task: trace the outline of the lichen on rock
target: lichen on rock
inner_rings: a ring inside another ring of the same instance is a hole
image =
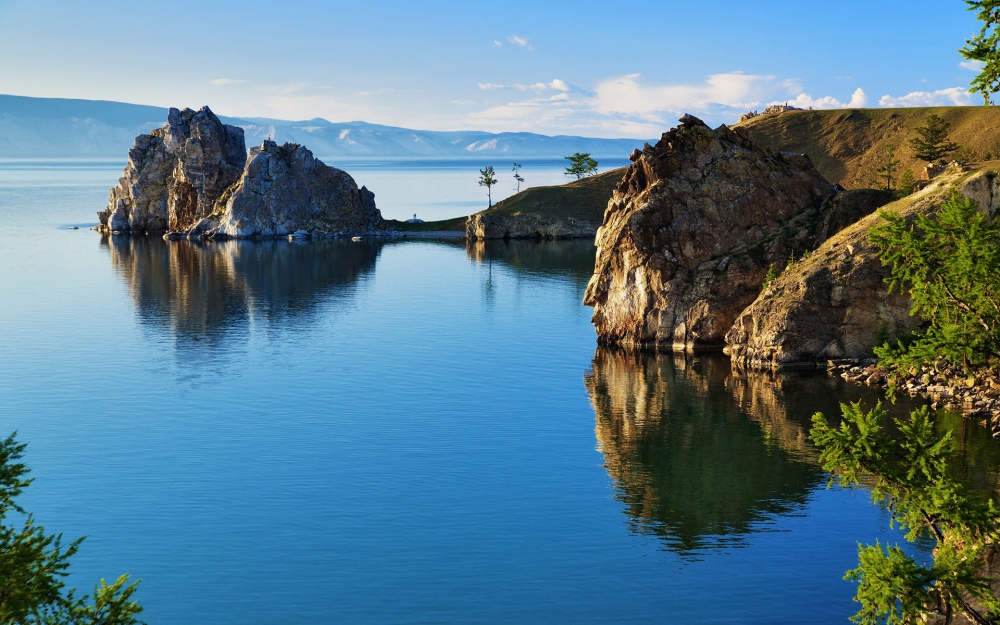
[[[593,320],[601,343],[631,346],[654,346],[688,349],[723,346],[726,333],[742,310],[756,298],[770,263],[784,263],[788,256],[810,250],[823,227],[826,203],[836,192],[804,155],[781,154],[755,146],[745,133],[722,126],[713,131],[700,120],[686,114],[678,127],[664,134],[656,146],[647,145],[633,160],[613,195],[596,238],[598,251],[594,274],[588,286],[583,303],[594,307]]]

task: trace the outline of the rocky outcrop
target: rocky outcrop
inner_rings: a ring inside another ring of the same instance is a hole
[[[118,185],[110,191],[109,206],[98,214],[101,224],[98,229],[109,231],[130,231],[136,233],[151,233],[189,228],[212,211],[216,199],[238,179],[246,161],[246,151],[242,129],[222,123],[207,106],[198,111],[169,109],[167,126],[137,137]]]
[[[384,229],[382,217],[375,204],[373,193],[364,187],[359,188],[351,176],[345,172],[327,165],[318,159],[304,146],[288,143],[279,146],[274,141],[264,141],[260,147],[251,149],[243,174],[236,183],[217,200],[212,215],[192,228],[205,236],[237,238],[283,236],[299,233],[317,236],[331,236],[370,233]]]
[[[647,144],[634,160],[613,195],[596,238],[598,253],[594,274],[588,286],[584,303],[594,307],[593,320],[600,342],[634,346],[651,345],[684,349],[723,346],[725,335],[744,308],[756,298],[770,263],[782,263],[792,254],[798,255],[815,244],[834,187],[819,175],[805,156],[782,154],[756,147],[744,132],[722,126],[714,131],[692,116],[683,117],[680,126],[664,134],[655,147]]]
[[[739,367],[773,368],[833,359],[870,357],[877,340],[891,339],[903,332],[918,328],[921,320],[910,316],[911,303],[907,295],[897,292],[890,294],[884,281],[891,273],[876,257],[876,248],[868,242],[868,233],[882,218],[873,213],[836,234],[805,258],[790,265],[740,315],[726,337],[726,350]],[[965,195],[979,201],[981,209],[995,211],[1000,203],[1000,189],[992,174],[963,172],[960,168],[952,168],[920,192],[885,207],[908,217],[935,211],[953,188],[957,188]]]
[[[469,216],[466,226],[467,236],[470,240],[503,239],[554,239],[577,238],[593,238],[598,227],[591,222],[570,217],[560,218],[534,213],[519,213],[510,215],[482,212]]]

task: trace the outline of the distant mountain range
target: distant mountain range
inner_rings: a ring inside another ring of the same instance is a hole
[[[304,121],[291,121],[260,118],[233,118],[219,115],[223,122],[244,127],[248,148],[269,137],[279,142],[289,141],[304,145],[321,158],[351,159],[376,158],[558,158],[576,152],[588,152],[597,158],[625,158],[644,141],[637,139],[602,139],[568,136],[548,136],[530,133],[490,133],[478,131],[423,131],[358,122],[334,123],[320,118]],[[125,158],[137,135],[165,125],[168,109],[116,102],[0,95],[0,158]]]

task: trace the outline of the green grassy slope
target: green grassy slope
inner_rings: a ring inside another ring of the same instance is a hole
[[[511,215],[521,213],[537,213],[559,218],[570,217],[600,223],[613,191],[624,175],[624,168],[619,168],[575,181],[564,185],[536,187],[530,188],[506,199],[484,212],[494,214]]]
[[[883,161],[882,156],[887,145],[896,145],[896,156],[901,162],[900,173],[908,167],[917,177],[926,163],[916,161],[908,142],[928,114],[936,113],[951,124],[951,141],[972,149],[976,156],[973,160],[981,159],[989,153],[995,158],[1000,150],[1000,107],[936,107],[899,109],[860,109],[817,111],[794,111],[758,117],[738,125],[748,129],[757,144],[783,151],[790,151],[808,154],[820,172],[829,180],[849,188],[884,186],[884,182],[878,183],[876,170]]]

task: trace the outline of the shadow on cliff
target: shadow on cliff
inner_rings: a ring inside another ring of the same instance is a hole
[[[601,348],[596,352],[591,370],[584,378],[596,415],[595,435],[607,470],[615,484],[616,498],[623,503],[633,532],[660,537],[667,549],[683,555],[743,544],[749,535],[766,527],[768,520],[800,510],[814,489],[826,487],[827,477],[818,467],[818,453],[807,438],[813,413],[820,411],[836,420],[841,402],[858,401],[869,407],[884,396],[876,389],[858,386],[818,372],[750,372],[732,368],[727,357],[715,354],[689,355]],[[984,496],[996,496],[1000,447],[984,428],[953,413],[942,413],[937,420],[940,431],[954,430],[955,442],[954,471],[967,485]],[[905,414],[919,405],[919,399],[901,398],[888,408],[892,414]]]
[[[189,350],[224,347],[249,333],[250,320],[289,321],[307,320],[323,305],[334,299],[350,299],[358,281],[374,270],[382,245],[376,241],[355,242],[323,241],[296,243],[277,240],[208,242],[202,243],[184,241],[168,242],[155,237],[104,236],[100,244],[107,248],[115,271],[127,286],[135,301],[140,320],[149,325],[171,333],[179,346]]]

